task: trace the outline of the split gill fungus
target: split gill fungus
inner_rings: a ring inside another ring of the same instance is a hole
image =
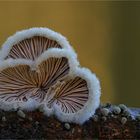
[[[6,42],[4,43],[0,52],[0,108],[7,110],[17,109],[20,108],[29,111],[33,110],[42,106],[44,114],[48,116],[55,115],[60,121],[67,122],[73,122],[81,124],[87,120],[92,116],[99,105],[100,101],[100,84],[98,78],[89,69],[81,67],[77,59],[77,56],[73,49],[68,42],[65,37],[47,28],[30,28],[32,29],[25,30],[18,32],[14,35],[8,38]]]

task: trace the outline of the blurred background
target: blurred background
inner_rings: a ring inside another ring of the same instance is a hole
[[[140,107],[140,2],[103,2],[91,1],[87,2],[81,1],[21,1],[0,1],[0,44],[2,45],[7,38],[9,36],[19,30],[32,27],[47,27],[52,29],[66,36],[78,54],[79,62],[80,60],[81,65],[87,67],[93,71],[99,78],[101,82],[102,92],[101,98],[102,102],[110,102],[114,104],[124,103],[129,106]]]

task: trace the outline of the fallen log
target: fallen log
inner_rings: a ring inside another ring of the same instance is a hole
[[[65,122],[61,122],[56,118],[53,116],[50,117],[44,116],[42,112],[38,110],[31,112],[26,112],[21,110],[13,111],[10,112],[6,111],[0,110],[0,139],[44,139],[79,139],[91,139],[95,138],[102,139],[140,139],[140,108],[128,108],[124,105],[115,106],[108,103],[104,105],[100,105],[100,106],[96,111],[95,115],[92,117],[82,125],[71,123]]]

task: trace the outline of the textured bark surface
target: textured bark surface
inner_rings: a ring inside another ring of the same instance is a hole
[[[131,114],[123,113],[122,109],[119,114],[114,114],[112,109],[111,108],[112,105],[108,105],[104,107],[100,107],[96,110],[96,114],[81,126],[77,124],[60,122],[59,120],[52,116],[53,117],[48,117],[44,116],[41,112],[37,110],[32,112],[25,112],[19,111],[7,112],[0,110],[0,139],[10,139],[8,138],[17,139],[31,139],[35,138],[37,139],[41,138],[54,139],[91,139],[95,138],[104,139],[110,138],[111,139],[140,139],[140,122],[139,117],[140,109],[138,108],[130,108],[129,107]],[[103,108],[109,109],[109,113],[107,115],[101,112]]]

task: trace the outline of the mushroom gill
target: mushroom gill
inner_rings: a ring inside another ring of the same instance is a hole
[[[57,107],[58,105],[62,112],[67,113],[75,113],[82,109],[86,102],[87,102],[88,98],[88,93],[89,93],[86,81],[80,77],[75,77],[75,78],[68,80],[64,80],[61,82],[56,83],[56,84],[52,89],[52,87],[48,90],[47,99],[47,105],[49,108],[53,107],[54,103]],[[51,95],[52,94],[54,95]]]
[[[68,42],[65,37],[47,28],[32,28],[18,32],[14,35],[8,38],[6,42],[4,43],[0,52],[0,108],[7,110],[16,109],[20,107],[21,109],[32,110],[40,106],[44,112],[48,116],[52,114],[56,115],[59,120],[63,121],[81,123],[81,124],[91,117],[95,112],[100,102],[100,84],[98,78],[89,70],[85,68],[79,67],[79,63],[77,59],[77,56],[73,49]]]
[[[50,48],[63,48],[55,41],[42,36],[33,36],[33,37],[25,39],[14,45],[12,47],[7,57],[6,56],[6,60],[8,58],[12,58],[14,59],[21,58],[35,60],[37,58],[45,51]]]
[[[47,28],[38,27],[40,28],[34,27],[36,28],[31,28],[24,30],[19,31],[17,32],[13,35],[8,38],[4,43],[1,48],[0,55],[0,60],[8,59],[9,58],[16,59],[23,58],[21,59],[36,60],[42,53],[51,48],[58,48],[61,50],[68,50],[75,58],[77,57],[76,54],[71,46],[65,37],[58,33]]]
[[[69,72],[69,66],[67,58],[63,57],[58,58],[52,57],[51,57],[46,60],[42,61],[37,67],[35,71],[31,70],[29,65],[24,64],[6,68],[1,71],[0,72],[0,101],[2,101],[6,104],[7,103],[22,102],[20,103],[28,102],[28,99],[33,99],[39,102],[43,101],[49,87],[53,86],[57,81],[63,79]]]

